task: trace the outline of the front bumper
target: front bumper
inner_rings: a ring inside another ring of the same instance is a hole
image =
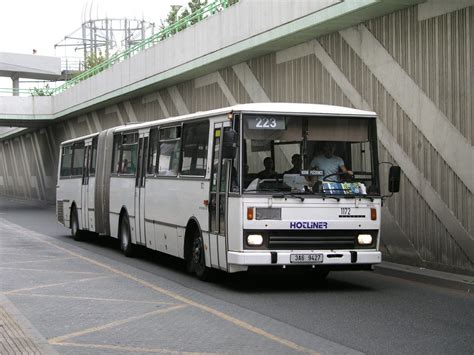
[[[228,263],[231,264],[246,266],[259,265],[347,265],[370,264],[376,264],[381,263],[382,260],[381,251],[347,251],[343,250],[329,251],[299,250],[295,251],[279,251],[250,251],[240,252],[228,251]],[[323,254],[323,258],[322,262],[316,263],[305,263],[303,264],[290,262],[290,254]]]

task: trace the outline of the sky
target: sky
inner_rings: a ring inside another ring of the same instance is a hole
[[[7,52],[31,54],[35,48],[38,55],[62,56],[65,50],[58,47],[55,51],[54,45],[79,28],[84,20],[100,18],[118,18],[143,19],[160,25],[160,20],[166,18],[171,5],[186,5],[189,0],[59,0],[2,0],[0,15],[0,52]],[[11,87],[11,80],[7,78],[0,78],[0,87]]]

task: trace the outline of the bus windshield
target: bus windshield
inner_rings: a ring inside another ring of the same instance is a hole
[[[332,117],[247,114],[243,116],[242,168],[243,193],[290,193],[355,196],[368,195],[379,195],[377,148],[375,117]]]

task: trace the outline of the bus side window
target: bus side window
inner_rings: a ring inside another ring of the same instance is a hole
[[[60,176],[63,177],[67,177],[71,175],[72,154],[72,147],[70,146],[64,146],[62,149],[61,165],[60,170]]]
[[[89,169],[89,175],[94,177],[96,168],[97,148],[97,138],[94,138],[92,142],[91,151],[91,155]]]
[[[121,147],[122,135],[118,134],[114,136],[113,149],[113,154],[111,172],[116,174],[121,172],[121,159],[120,152],[121,154],[120,147]]]
[[[112,163],[112,173],[119,174],[133,175],[136,173],[137,161],[137,151],[138,133],[134,132],[135,133],[122,134],[124,135],[117,134],[114,138],[113,156]]]
[[[73,145],[73,158],[71,175],[75,176],[79,176],[82,175],[83,170],[84,158],[84,146],[83,142],[78,144]]]
[[[158,146],[158,128],[153,128],[150,132],[149,150],[148,153],[148,161],[147,174],[152,175],[156,174],[157,170]]]
[[[179,167],[179,163],[181,142],[181,127],[170,127],[166,128],[160,129],[159,146],[158,171],[158,176],[177,176],[178,171]]]
[[[129,134],[124,134],[122,143],[121,148],[121,174],[135,174],[137,167],[137,153],[138,133],[131,133]]]
[[[200,176],[205,176],[206,174],[209,133],[209,124],[208,120],[203,122],[185,124],[183,128],[183,141],[181,175]]]

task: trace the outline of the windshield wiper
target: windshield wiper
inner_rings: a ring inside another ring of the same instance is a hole
[[[324,194],[326,193],[321,193],[321,194],[323,198],[323,199],[328,198],[332,198],[336,200],[338,202],[340,201],[340,197],[337,196],[339,195],[332,195],[334,194],[328,195]]]
[[[342,198],[359,198],[368,199],[372,202],[374,201],[374,197],[360,194],[361,195],[353,194],[327,194],[323,192],[324,193],[320,193],[326,198],[334,198],[338,201]]]
[[[304,197],[298,194],[294,193],[283,193],[281,194],[275,194],[271,196],[274,198],[283,198],[292,197],[298,199],[299,199],[303,202],[304,201]]]

